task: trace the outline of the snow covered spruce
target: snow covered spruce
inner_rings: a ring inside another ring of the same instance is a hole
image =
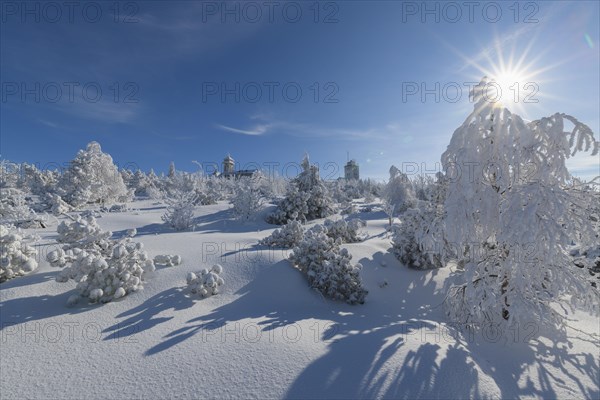
[[[24,237],[15,229],[9,226],[4,225],[0,225],[0,283],[10,279],[30,273],[38,267],[38,263],[35,259],[37,252],[33,247],[26,243]]]
[[[111,204],[117,201],[124,201],[130,198],[130,194],[127,189],[119,172],[110,155],[103,153],[100,144],[90,141],[85,150],[80,150],[71,162],[69,167],[61,177],[57,184],[57,191],[63,200],[72,206],[79,207],[92,203]]]
[[[324,227],[328,236],[334,239],[341,239],[342,243],[356,243],[364,241],[366,239],[366,235],[360,232],[360,228],[365,227],[367,222],[357,218],[348,220],[343,219],[335,220],[326,219],[324,222]]]
[[[0,191],[0,222],[6,225],[13,225],[19,228],[46,228],[46,218],[35,213],[25,193],[18,189],[14,188],[2,188]]]
[[[98,224],[96,218],[89,214],[85,216],[80,214],[71,221],[62,221],[57,228],[58,237],[57,242],[66,244],[64,249],[76,248],[103,251],[107,249],[111,244],[109,238],[112,236],[112,232],[102,230]]]
[[[328,217],[334,213],[334,202],[325,183],[321,180],[317,166],[310,164],[307,154],[301,164],[303,170],[298,176],[291,181],[285,196],[279,203],[277,209],[267,218],[267,222],[280,225],[286,223],[291,220],[298,220],[302,222],[315,219]]]
[[[261,176],[257,177],[244,177],[238,180],[234,195],[231,200],[231,204],[233,205],[233,213],[236,219],[242,221],[249,221],[255,219],[263,207],[265,201],[261,189]]]
[[[414,207],[416,200],[416,195],[414,189],[413,184],[407,175],[403,173],[396,167],[392,166],[389,171],[390,178],[384,190],[384,197],[386,204],[393,205],[393,215],[401,214],[409,208]]]
[[[198,294],[203,297],[208,297],[219,293],[219,287],[224,284],[224,280],[220,275],[223,270],[222,266],[216,263],[210,270],[206,269],[203,269],[195,273],[193,272],[188,273],[186,280],[191,293]]]
[[[194,213],[195,203],[197,199],[195,193],[186,193],[178,191],[172,197],[167,199],[168,206],[166,213],[162,216],[162,220],[177,231],[181,231],[191,229],[194,225]]]
[[[394,233],[392,241],[393,251],[396,257],[406,266],[417,269],[429,269],[440,268],[445,265],[445,259],[449,252],[437,248],[443,244],[445,240],[442,229],[441,223],[441,219],[436,209],[426,205],[422,205],[421,208],[411,208],[405,211],[400,218],[401,222],[399,226],[394,226]]]
[[[280,228],[273,231],[271,235],[262,239],[259,244],[271,247],[288,248],[292,248],[298,244],[304,237],[304,229],[302,225],[299,221],[293,220],[287,223]]]
[[[293,250],[289,257],[291,262],[306,275],[310,286],[326,297],[337,300],[345,301],[350,304],[363,304],[368,291],[364,289],[360,276],[361,265],[350,263],[352,257],[347,250],[340,247],[341,239],[334,239],[328,236],[326,228],[320,224],[306,232],[304,238]]]
[[[143,244],[134,242],[131,237],[136,234],[135,230],[128,231],[128,236],[119,240],[110,240],[111,233],[102,231],[91,216],[88,220],[79,219],[63,226],[62,240],[67,243],[63,248],[52,251],[47,256],[47,260],[53,267],[64,267],[55,280],[59,282],[66,282],[70,280],[77,282],[77,295],[71,296],[68,300],[69,305],[75,304],[82,298],[88,298],[91,303],[100,302],[105,303],[142,289],[145,275],[155,270],[154,264],[143,249]],[[82,236],[81,232],[88,232],[89,236]]]

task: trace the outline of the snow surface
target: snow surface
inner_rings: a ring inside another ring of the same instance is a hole
[[[573,315],[564,333],[533,325],[518,327],[512,340],[498,342],[491,331],[475,334],[454,329],[442,312],[444,280],[451,270],[414,271],[401,265],[391,253],[391,238],[385,229],[389,221],[383,211],[352,215],[367,221],[367,241],[343,245],[363,267],[361,275],[369,292],[365,304],[353,306],[324,299],[307,285],[305,278],[285,259],[290,250],[270,249],[255,244],[278,227],[260,221],[243,223],[235,221],[227,203],[197,207],[195,231],[177,232],[160,221],[166,207],[148,200],[130,203],[131,210],[123,213],[104,213],[97,223],[118,237],[135,227],[138,233],[134,240],[142,242],[150,257],[162,254],[182,255],[181,266],[157,268],[143,290],[107,304],[66,307],[67,299],[74,293],[75,283],[54,282],[59,270],[49,266],[44,255],[59,246],[56,242],[58,220],[50,220],[48,229],[28,229],[43,237],[38,246],[40,268],[29,275],[0,284],[0,398],[122,399],[129,398],[463,398],[467,397],[488,398],[538,397],[551,398],[600,398],[600,319],[584,314]],[[218,295],[201,299],[186,290],[186,274],[217,264],[222,264],[225,284]]]

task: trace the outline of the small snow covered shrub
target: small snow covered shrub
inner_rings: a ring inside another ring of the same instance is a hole
[[[127,205],[128,204],[115,204],[109,207],[105,206],[100,209],[101,212],[114,213],[123,212],[127,212],[129,209]]]
[[[36,269],[38,265],[35,259],[37,252],[34,248],[24,242],[23,236],[16,230],[8,226],[0,225],[0,283],[15,277],[24,275]]]
[[[107,302],[117,299],[142,288],[142,282],[145,274],[155,270],[154,264],[143,249],[143,244],[131,241],[136,232],[135,228],[128,230],[126,238],[118,240],[110,240],[111,232],[105,232],[98,226],[94,217],[90,216],[86,218],[79,217],[70,223],[62,223],[59,227],[59,240],[66,244],[63,248],[48,252],[47,259],[51,266],[64,268],[55,279],[60,282],[66,282],[70,280],[76,281],[78,294],[70,297],[68,301],[70,305],[74,304],[82,298],[88,298],[90,302]]]
[[[145,274],[154,271],[154,264],[143,249],[142,243],[132,242],[132,238],[128,237],[112,244],[110,255],[105,255],[76,248],[68,259],[71,265],[64,268],[57,277],[57,281],[62,282],[73,280],[78,283],[76,289],[79,294],[69,297],[68,304],[74,304],[81,298],[88,298],[91,303],[100,302],[105,303],[144,288],[142,282]]]
[[[107,249],[110,245],[109,239],[112,235],[112,232],[103,230],[98,224],[96,218],[90,215],[85,217],[78,215],[74,220],[61,222],[57,228],[58,235],[57,240],[60,243],[66,243],[66,248],[95,249],[101,251]]]
[[[366,222],[360,219],[356,219],[346,220],[342,219],[334,221],[334,220],[327,219],[324,223],[327,235],[335,239],[341,239],[343,243],[355,243],[365,241],[365,235],[359,232],[359,229],[366,226]]]
[[[330,195],[327,187],[321,179],[319,175],[318,167],[310,164],[308,157],[306,155],[301,165],[303,170],[296,178],[291,181],[286,194],[286,197],[279,202],[278,207],[267,219],[269,223],[280,224],[284,224],[291,220],[307,221],[329,216],[334,213],[334,202]]]
[[[180,255],[158,255],[154,257],[154,264],[157,265],[169,267],[180,265],[182,260]]]
[[[223,269],[221,265],[215,264],[209,271],[207,268],[195,273],[191,271],[187,276],[187,283],[188,287],[192,293],[201,295],[203,297],[207,297],[218,294],[219,290],[218,288],[224,284],[224,280],[220,275]]]
[[[186,194],[182,192],[178,192],[171,198],[167,199],[168,206],[166,213],[162,216],[162,220],[166,222],[170,226],[176,230],[181,231],[192,228],[194,224],[194,205],[196,201],[196,197],[195,194]]]
[[[231,200],[233,207],[233,211],[235,218],[242,221],[246,221],[254,219],[261,210],[264,204],[264,199],[262,194],[259,180],[251,177],[247,178],[245,177],[238,180],[234,195]]]
[[[271,247],[292,248],[298,244],[304,237],[304,230],[302,225],[300,222],[293,220],[284,225],[279,229],[277,229],[269,236],[262,239],[259,243],[261,245],[265,245]]]
[[[440,220],[432,209],[426,210],[418,208],[410,208],[401,217],[401,224],[395,229],[392,241],[393,247],[393,252],[400,262],[409,267],[417,269],[431,269],[443,267],[447,249],[439,247],[445,242],[440,227]]]
[[[350,304],[363,304],[368,291],[364,289],[360,276],[361,264],[352,265],[350,261],[352,257],[346,249],[340,248],[341,239],[334,240],[326,234],[326,230],[322,225],[318,225],[306,232],[303,240],[295,247],[290,255],[290,261],[306,275],[310,286],[326,297],[337,300],[343,300]]]
[[[58,216],[73,211],[74,209],[73,207],[64,201],[62,199],[59,195],[55,194],[48,193],[46,197],[47,198],[47,202],[50,206],[50,211],[54,216]]]

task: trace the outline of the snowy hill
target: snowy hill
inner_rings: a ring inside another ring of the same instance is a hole
[[[275,227],[264,222],[242,223],[232,220],[227,202],[199,207],[195,232],[173,232],[160,220],[165,207],[147,200],[130,203],[132,210],[124,213],[104,213],[98,221],[102,228],[122,237],[129,228],[138,228],[135,240],[143,243],[150,256],[161,254],[180,254],[184,261],[180,266],[158,268],[141,291],[104,305],[65,306],[76,284],[54,282],[59,270],[49,266],[44,256],[55,247],[57,219],[46,229],[33,230],[43,238],[38,244],[40,268],[32,274],[0,284],[0,378],[2,399],[19,398],[314,398],[503,398],[526,397],[563,398],[600,398],[599,358],[600,320],[585,314],[573,315],[564,333],[535,325],[520,326],[508,342],[499,341],[492,330],[476,334],[455,329],[443,314],[444,282],[450,270],[416,271],[402,266],[390,252],[390,237],[386,231],[387,217],[381,212],[360,213],[367,224],[368,239],[361,243],[343,245],[363,267],[361,275],[369,292],[365,305],[353,305],[327,300],[308,286],[305,279],[286,259],[289,251],[256,246],[257,241],[271,233]],[[218,295],[203,299],[186,291],[186,274],[217,263],[223,265],[225,284]]]

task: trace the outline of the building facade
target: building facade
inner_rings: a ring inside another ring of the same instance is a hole
[[[359,167],[355,160],[351,160],[349,161],[348,161],[344,168],[344,176],[346,180],[358,180],[359,178]]]
[[[235,170],[235,161],[230,154],[227,154],[222,163],[222,173],[218,175],[226,178],[230,178],[249,177],[254,176],[258,170],[253,169],[251,170]]]

